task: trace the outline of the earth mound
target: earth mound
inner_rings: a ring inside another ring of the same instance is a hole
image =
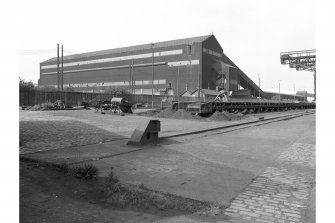
[[[179,119],[197,119],[196,117],[189,112],[188,112],[184,109],[179,109],[179,110],[175,112],[172,116],[172,118]]]
[[[224,121],[239,120],[243,118],[243,114],[239,113],[236,114],[227,112],[225,111],[221,111],[223,112],[216,111],[209,119],[209,120],[218,121]]]

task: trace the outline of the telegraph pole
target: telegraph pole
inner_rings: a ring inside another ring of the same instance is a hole
[[[61,47],[61,90],[63,93],[63,44]]]
[[[294,102],[295,100],[295,94],[296,96],[295,89],[295,83],[294,86]]]
[[[59,70],[59,44],[57,44],[57,86],[58,92],[60,89],[60,85]]]
[[[152,45],[152,109],[154,105],[154,43],[150,44]]]

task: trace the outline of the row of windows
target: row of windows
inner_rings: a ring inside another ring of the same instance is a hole
[[[111,62],[128,60],[137,59],[149,58],[153,56],[152,53],[147,53],[145,54],[130,55],[126,56],[114,57],[98,59],[84,61],[72,62],[67,63],[63,63],[63,67],[77,66],[82,65],[93,64],[98,63],[102,63]],[[179,50],[164,51],[158,52],[154,52],[154,57],[158,57],[174,55],[178,55],[183,53],[183,50],[181,49],[177,49]],[[54,65],[45,65],[41,66],[41,69],[44,69],[57,68],[57,64],[52,64]]]
[[[203,52],[207,53],[208,54],[216,56],[221,58],[222,56],[222,54],[206,48],[203,48]]]
[[[111,69],[118,69],[129,68],[132,66],[130,65],[125,65],[123,66],[105,67],[97,68],[83,69],[79,69],[67,71],[64,71],[64,73],[71,73],[80,72],[95,71]],[[185,61],[179,61],[169,62],[166,64],[168,64],[169,67],[180,66],[196,65],[199,64],[199,60],[189,60]],[[152,66],[152,63],[147,63],[145,64],[137,64],[131,65],[134,67],[143,67]],[[42,72],[41,75],[46,75],[57,74],[57,72],[53,71],[55,72]],[[153,64],[156,66],[159,65],[163,65],[167,62],[158,62]]]
[[[66,84],[66,86],[71,87],[94,87],[113,86],[129,86],[130,82],[128,81],[123,81],[121,82],[111,82],[93,83],[86,83],[70,84]],[[150,85],[152,84],[152,80],[137,80],[139,81],[135,81],[135,85]],[[154,85],[162,84],[166,84],[166,80],[164,79],[160,80],[154,80]],[[43,86],[57,87],[57,85],[45,85]]]

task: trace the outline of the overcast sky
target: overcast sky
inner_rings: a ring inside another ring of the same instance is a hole
[[[297,90],[307,90],[313,93],[313,73],[306,71],[297,71],[286,66],[280,64],[280,52],[287,51],[316,49],[315,34],[315,0],[282,0],[278,1],[264,0],[222,0],[190,1],[186,0],[150,1],[143,0],[139,1],[111,1],[51,1],[25,1],[21,3],[21,7],[12,15],[21,19],[19,50],[26,52],[20,54],[20,77],[37,83],[39,76],[39,63],[56,55],[56,43],[63,45],[66,50],[65,55],[70,51],[74,53],[80,53],[175,39],[214,34],[223,48],[226,55],[236,64],[253,80],[258,84],[258,73],[261,78],[261,89],[278,91],[278,81],[280,80],[282,91],[293,90],[293,84]],[[30,54],[31,50],[41,50],[39,54]],[[46,53],[42,51],[52,49],[53,53]]]

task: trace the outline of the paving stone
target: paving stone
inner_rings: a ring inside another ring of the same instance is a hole
[[[225,211],[230,212],[236,212],[237,214],[238,210],[230,208],[226,208]]]
[[[263,219],[256,219],[256,222],[271,223],[275,222],[273,221],[265,220]]]
[[[237,206],[230,206],[231,209],[239,210],[244,211],[251,211],[249,209]]]
[[[258,206],[248,206],[248,209],[257,210],[261,211],[264,209]]]
[[[239,218],[240,216],[240,215],[236,213],[226,212],[224,214],[231,217]]]
[[[259,217],[259,214],[256,214],[251,212],[243,211],[238,212],[243,215],[247,215],[253,217],[257,217],[255,218]]]
[[[277,214],[273,217],[280,219],[286,219],[286,216],[281,214]]]
[[[254,197],[250,198],[254,200],[264,201],[264,199],[262,198]]]
[[[265,209],[265,212],[276,214],[281,214],[283,213],[279,211],[274,209]]]
[[[245,194],[240,194],[235,198],[241,198],[250,199],[250,196],[244,195]]]
[[[301,213],[295,210],[289,209],[284,209],[286,208],[280,210],[283,212],[288,212],[296,214],[300,214]]]
[[[288,220],[295,222],[300,222],[300,219],[291,217],[288,217]]]
[[[234,200],[231,204],[231,206],[247,207],[246,206],[248,205],[245,204],[237,203],[236,204]]]
[[[235,203],[244,203],[244,202],[240,200],[236,200],[236,199],[232,201]]]
[[[267,212],[261,211],[256,210],[255,213],[265,216],[263,215],[268,216],[272,217],[273,215],[272,214]]]
[[[276,219],[276,218],[268,216],[261,216],[261,218],[267,220],[271,221],[275,221]]]
[[[264,208],[271,209],[277,209],[275,207],[267,205],[263,205]]]
[[[251,221],[253,219],[251,217],[247,216],[243,216],[242,219]]]
[[[300,218],[302,217],[298,214],[290,213],[285,212],[287,213],[283,213],[287,216],[296,218]]]

